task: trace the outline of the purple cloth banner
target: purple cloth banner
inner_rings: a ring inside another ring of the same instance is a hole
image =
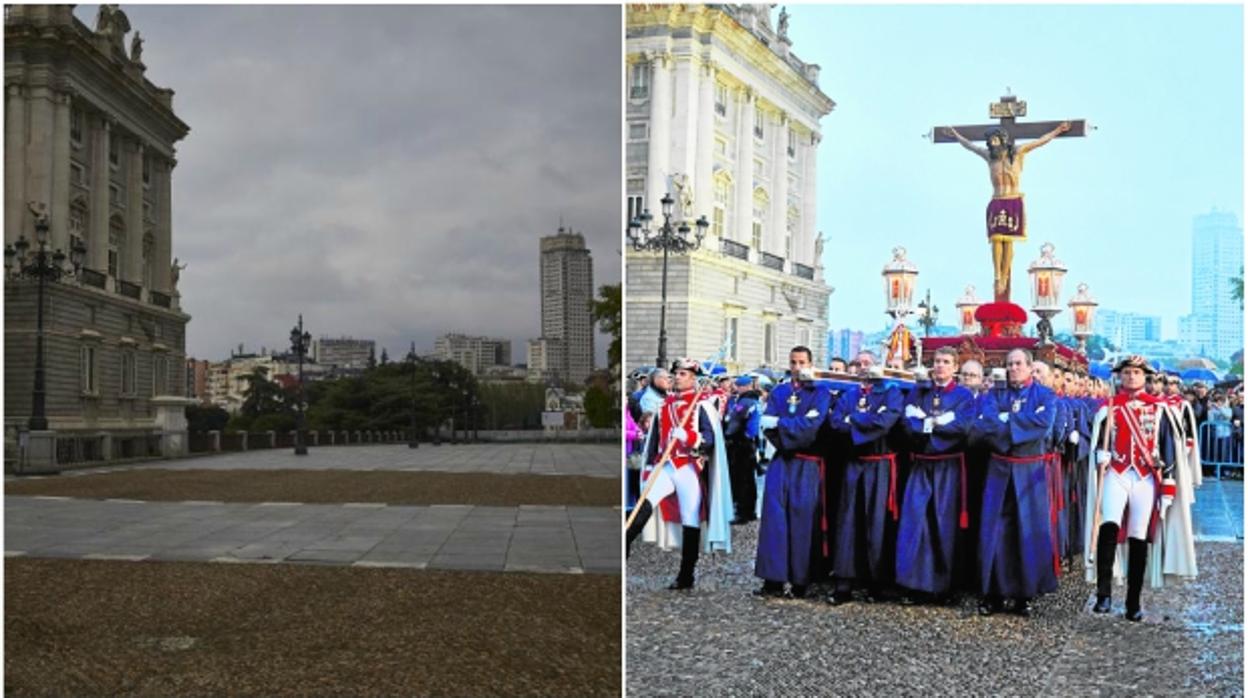
[[[1017,198],[994,198],[989,204],[986,212],[987,232],[990,239],[1004,238],[1017,239],[1026,238],[1023,200],[1021,196]]]

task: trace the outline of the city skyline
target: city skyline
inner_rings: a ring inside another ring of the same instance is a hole
[[[193,130],[179,146],[173,197],[174,256],[187,265],[178,283],[188,324],[187,355],[220,361],[239,343],[281,351],[300,312],[312,336],[371,338],[397,360],[415,340],[419,351],[431,351],[436,337],[448,332],[499,335],[520,346],[540,331],[537,241],[564,222],[585,235],[588,247],[600,251],[596,285],[618,283],[621,163],[619,148],[619,7],[286,7],[126,5],[131,25],[142,32],[149,80],[175,89],[174,108]],[[81,5],[74,15],[91,25],[98,6]]]
[[[818,225],[825,237],[824,263],[833,292],[829,304],[829,327],[872,327],[884,319],[878,275],[894,245],[904,245],[920,270],[915,293],[931,288],[934,303],[948,309],[969,283],[982,301],[991,295],[991,266],[981,218],[991,192],[983,161],[953,144],[934,145],[922,136],[941,124],[989,123],[987,106],[1009,91],[1029,104],[1023,122],[1086,118],[1096,129],[1086,138],[1063,138],[1029,155],[1021,189],[1027,194],[1028,241],[1014,246],[1013,301],[1029,307],[1026,268],[1047,240],[1068,267],[1063,303],[1083,280],[1103,307],[1162,316],[1162,336],[1177,337],[1177,318],[1190,312],[1191,220],[1215,208],[1243,218],[1243,127],[1242,8],[1231,5],[1209,6],[1032,6],[793,6],[789,34],[805,50],[803,58],[822,65],[822,87],[838,104],[823,121],[825,138],[819,153]],[[992,27],[1008,28],[1011,51],[989,50],[985,32]],[[1145,298],[1131,289],[1142,268],[1157,274]],[[1068,312],[1054,320],[1058,332],[1069,330]],[[880,42],[908,47],[906,51],[879,51]],[[921,69],[912,59],[924,55]]]

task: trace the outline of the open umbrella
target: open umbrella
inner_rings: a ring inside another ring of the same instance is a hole
[[[1190,368],[1181,372],[1180,376],[1184,382],[1189,383],[1197,380],[1212,384],[1217,382],[1218,378],[1217,374],[1210,370],[1205,368]]]

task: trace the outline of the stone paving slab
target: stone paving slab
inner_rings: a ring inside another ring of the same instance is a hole
[[[275,449],[197,456],[189,458],[64,472],[65,475],[110,472],[122,469],[274,469],[422,471],[523,474],[577,475],[610,478],[620,478],[620,447],[615,444],[479,444],[428,446],[412,449],[403,444],[394,445],[309,447],[307,456],[295,456],[290,449]]]
[[[414,506],[353,507],[348,505],[294,504],[290,505],[150,502],[138,503],[42,497],[5,496],[5,548],[7,556],[260,562],[389,566],[440,569],[619,574],[620,568],[620,514],[619,509],[551,506],[535,507]]]

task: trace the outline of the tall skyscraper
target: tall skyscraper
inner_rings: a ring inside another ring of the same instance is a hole
[[[1243,265],[1243,232],[1234,213],[1215,211],[1197,216],[1193,219],[1192,254],[1192,313],[1179,320],[1180,340],[1192,351],[1216,359],[1226,359],[1243,347],[1243,317],[1239,302],[1231,296],[1232,279],[1240,276]]]
[[[828,299],[831,292],[821,268],[821,241],[816,229],[816,154],[821,138],[819,121],[836,105],[818,86],[820,67],[800,60],[792,51],[786,19],[773,25],[769,4],[664,5],[628,5],[626,24],[627,211],[630,219],[649,209],[657,226],[663,222],[661,199],[669,193],[675,202],[673,225],[704,216],[710,225],[700,250],[667,260],[666,359],[682,356],[708,358],[731,336],[725,363],[731,372],[786,364],[788,349],[797,343],[813,348],[817,364],[825,362]],[[662,274],[662,254],[629,250],[627,254],[627,367],[654,363],[659,333]]]
[[[594,296],[592,258],[582,235],[564,228],[561,224],[556,235],[543,237],[540,241],[541,315],[542,339],[546,340],[545,362],[553,376],[560,380],[577,385],[583,384],[594,369],[594,328],[591,306]]]

